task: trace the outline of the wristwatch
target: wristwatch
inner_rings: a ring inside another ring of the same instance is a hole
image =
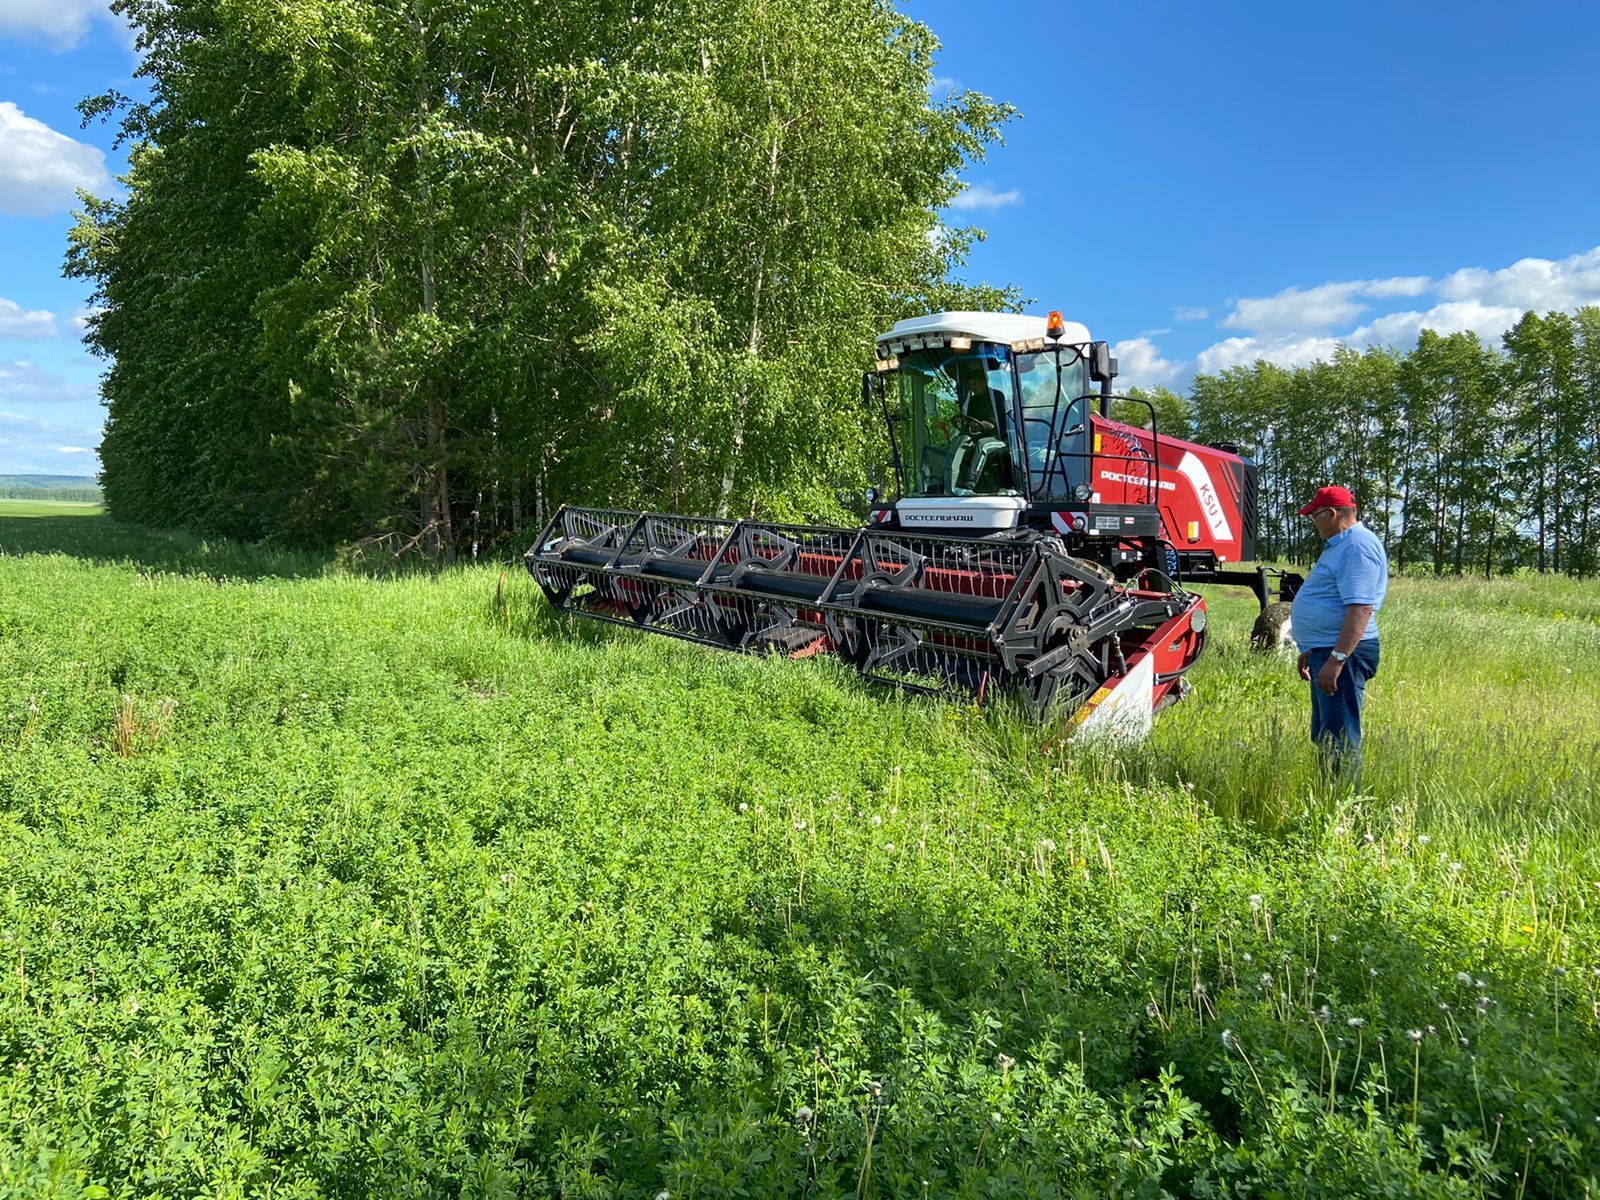
[[[1330,658],[1336,662],[1343,663],[1347,661],[1350,655],[1339,651],[1335,649],[1330,651]]]

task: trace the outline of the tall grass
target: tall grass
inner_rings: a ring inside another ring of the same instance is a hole
[[[1386,662],[1372,688],[1364,791],[1319,789],[1305,732],[1306,695],[1289,662],[1248,655],[1249,604],[1221,595],[1195,691],[1138,751],[1060,747],[1013,712],[888,693],[831,664],[742,658],[557,617],[518,571],[479,567],[384,581],[348,576],[327,561],[67,520],[0,524],[0,1195],[571,1195],[1583,1195],[1600,1185],[1600,939],[1592,765],[1574,746],[1594,736],[1594,605],[1565,583],[1396,583],[1383,619]]]

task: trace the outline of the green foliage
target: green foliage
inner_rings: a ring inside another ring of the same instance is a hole
[[[0,522],[0,1196],[470,1195],[1577,1196],[1597,1188],[1600,941],[1594,762],[1553,750],[1594,745],[1594,698],[1559,675],[1596,669],[1595,597],[1565,580],[1397,583],[1370,706],[1369,796],[1328,796],[1313,785],[1301,685],[1287,662],[1246,655],[1247,609],[1221,602],[1193,697],[1159,718],[1155,760],[1039,746],[1041,733],[996,710],[894,696],[825,663],[738,658],[642,636],[568,627],[525,578],[482,567],[373,582],[320,561],[78,518]]]
[[[1317,488],[1333,481],[1351,487],[1398,569],[1423,565],[1437,574],[1497,574],[1525,567],[1590,576],[1600,569],[1600,308],[1587,307],[1573,315],[1528,313],[1505,335],[1503,355],[1468,331],[1444,336],[1425,329],[1411,351],[1371,347],[1362,354],[1341,345],[1330,360],[1290,369],[1263,362],[1195,378],[1188,403],[1196,438],[1237,442],[1262,468],[1260,556],[1305,562],[1315,557],[1318,541],[1295,511]]]
[[[796,515],[837,509],[836,488],[860,487],[883,454],[882,434],[858,399],[860,371],[874,331],[926,306],[1003,306],[1008,294],[953,283],[953,272],[976,230],[941,231],[935,215],[959,189],[959,172],[995,141],[1011,110],[972,92],[931,98],[933,35],[882,0],[678,0],[645,9],[600,2],[552,6],[280,0],[116,0],[141,35],[152,103],[121,107],[123,136],[135,143],[126,201],[89,200],[73,237],[68,268],[98,286],[91,340],[110,359],[104,483],[111,512],[125,519],[320,545],[362,539],[388,553],[477,554],[569,500]],[[118,110],[115,96],[85,102],[88,114]]]

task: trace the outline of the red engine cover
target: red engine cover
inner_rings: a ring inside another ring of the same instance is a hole
[[[1178,550],[1212,551],[1220,562],[1237,562],[1247,557],[1244,508],[1247,485],[1246,463],[1236,454],[1164,436],[1153,436],[1150,431],[1092,416],[1093,454],[1091,477],[1098,503],[1157,504],[1167,537]]]

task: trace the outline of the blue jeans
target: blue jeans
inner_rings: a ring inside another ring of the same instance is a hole
[[[1308,664],[1311,675],[1311,737],[1319,752],[1323,769],[1330,774],[1344,775],[1352,784],[1359,784],[1361,760],[1361,717],[1366,683],[1377,674],[1380,660],[1379,641],[1376,637],[1362,640],[1346,662],[1333,695],[1326,695],[1317,684],[1317,678],[1331,651],[1331,647],[1311,650]]]

